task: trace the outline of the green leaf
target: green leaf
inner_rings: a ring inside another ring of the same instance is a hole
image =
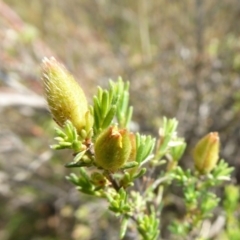
[[[94,117],[100,120],[102,118],[102,114],[100,110],[101,110],[101,105],[99,100],[95,95],[93,99],[94,103],[94,114],[95,116]]]
[[[133,161],[125,163],[123,167],[121,167],[121,170],[129,169],[135,167],[139,165],[139,163],[135,161]]]
[[[56,126],[55,131],[57,135],[58,136],[64,138],[66,137],[66,135],[64,131],[59,128],[58,129]]]
[[[99,106],[101,101],[102,102],[103,89],[100,87],[98,87],[97,98],[99,102]]]
[[[149,157],[153,150],[155,145],[155,139],[154,139],[150,136],[140,135],[138,132],[136,135],[136,161],[141,165],[143,164],[143,160],[144,161]]]
[[[88,167],[92,165],[92,164],[84,162],[71,162],[64,165],[66,166],[64,167],[69,168],[73,168]]]
[[[129,125],[132,118],[133,110],[133,108],[134,107],[130,106],[127,111],[125,122],[125,125],[128,129],[129,127]]]
[[[121,239],[125,236],[129,220],[129,217],[125,216],[124,216],[121,221],[120,232],[120,239]]]
[[[103,92],[101,105],[102,111],[102,116],[103,116],[105,117],[108,111],[109,107],[109,94],[107,90],[104,90]]]
[[[134,179],[142,177],[146,172],[148,170],[145,168],[141,168],[139,172],[133,176]]]
[[[75,128],[74,127],[70,121],[66,121],[65,126],[64,128],[67,136],[68,136],[68,140],[71,141],[75,140],[74,139],[74,133],[73,133]]]
[[[112,106],[104,120],[101,126],[102,129],[104,129],[108,127],[111,123],[116,113],[116,106],[114,106],[116,105]]]

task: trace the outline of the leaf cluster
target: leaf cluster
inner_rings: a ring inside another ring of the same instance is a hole
[[[109,85],[109,89],[103,89],[99,87],[97,94],[93,99],[93,106],[89,106],[90,112],[93,117],[93,122],[79,134],[71,122],[67,121],[63,129],[56,128],[56,140],[58,144],[53,145],[52,148],[58,150],[67,148],[72,150],[74,156],[72,161],[66,164],[66,167],[79,169],[79,173],[72,173],[66,178],[75,185],[80,192],[98,197],[105,198],[108,203],[108,209],[121,219],[120,238],[123,238],[127,230],[134,226],[139,235],[146,240],[159,240],[162,210],[164,207],[164,192],[171,188],[171,186],[178,186],[182,191],[184,204],[187,212],[181,221],[173,221],[169,227],[170,232],[174,236],[180,236],[184,238],[187,236],[199,237],[202,222],[207,219],[211,219],[214,210],[218,205],[220,200],[215,191],[224,181],[230,181],[230,175],[233,170],[224,160],[221,160],[210,173],[202,174],[196,169],[184,169],[178,165],[185,151],[186,147],[186,143],[183,138],[178,137],[177,132],[178,121],[175,119],[168,119],[163,116],[162,125],[159,129],[159,134],[158,139],[138,133],[134,133],[135,138],[132,148],[131,159],[128,161],[115,172],[110,171],[102,168],[95,162],[94,145],[97,138],[105,129],[115,125],[129,130],[133,109],[129,104],[129,83],[124,83],[120,77],[117,82],[110,81]],[[160,166],[162,170],[157,176],[152,174]]]

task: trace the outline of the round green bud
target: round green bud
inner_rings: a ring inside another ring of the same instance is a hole
[[[113,126],[106,129],[97,137],[94,148],[95,152],[95,161],[96,165],[112,172],[116,171],[123,166],[125,162],[129,159],[131,152],[131,144],[130,133],[125,129],[119,129],[115,126]]]

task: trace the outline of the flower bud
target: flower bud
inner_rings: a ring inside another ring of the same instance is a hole
[[[108,183],[108,181],[104,175],[98,172],[93,172],[91,175],[91,181],[97,186],[103,187],[107,185]]]
[[[79,133],[85,125],[85,115],[88,110],[88,106],[86,98],[84,93],[80,86],[65,68],[53,58],[48,59],[44,57],[42,67],[42,78],[44,86],[45,93],[49,108],[55,121],[56,121],[59,126],[63,126],[67,120],[70,120],[76,128]]]
[[[125,162],[129,159],[131,152],[131,146],[130,133],[125,129],[121,129],[119,130],[116,126],[112,126],[103,131],[97,138],[95,144],[95,160],[96,164],[106,170],[113,172],[117,171],[117,170],[123,166]]]
[[[205,174],[213,170],[219,158],[219,151],[220,143],[219,136],[217,132],[212,132],[207,135],[201,139],[199,141],[195,147],[193,151],[193,155],[195,166],[198,171],[203,174]]]

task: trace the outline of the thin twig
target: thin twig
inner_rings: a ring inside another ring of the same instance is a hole
[[[107,180],[108,179],[111,183],[114,189],[118,192],[119,191],[121,187],[118,185],[117,181],[113,178],[112,174],[108,171],[104,172],[106,173]]]

